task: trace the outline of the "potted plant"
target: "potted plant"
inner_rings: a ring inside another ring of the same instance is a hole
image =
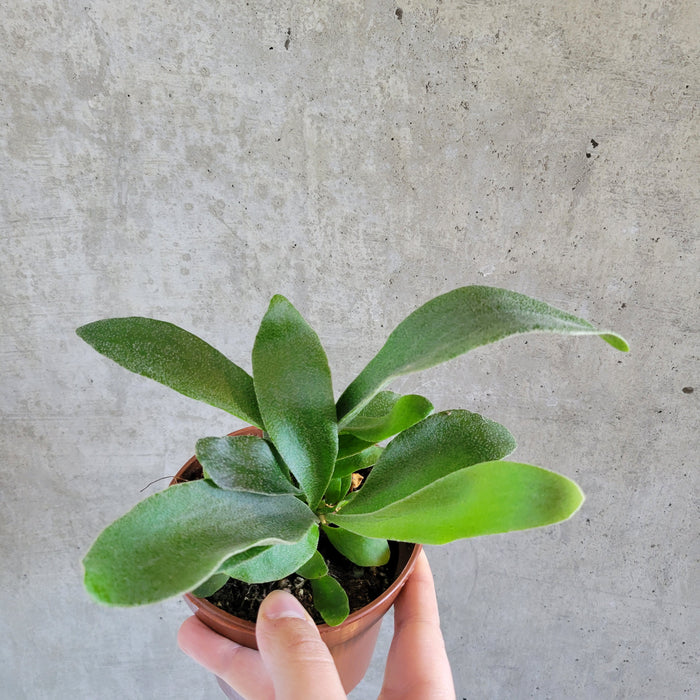
[[[353,632],[366,631],[373,649],[379,624],[364,619],[367,609],[351,613],[346,592],[327,565],[335,557],[370,571],[386,565],[392,555],[405,577],[415,556],[412,545],[392,546],[388,543],[443,544],[457,539],[543,526],[571,517],[585,497],[574,482],[549,470],[505,459],[517,444],[508,430],[498,423],[463,409],[436,412],[425,397],[392,393],[385,388],[397,377],[437,365],[472,349],[517,334],[534,331],[599,336],[619,351],[629,350],[623,338],[545,303],[508,290],[469,285],[431,299],[400,323],[374,358],[335,401],[328,362],[318,337],[286,298],[275,296],[262,320],[252,351],[252,376],[201,339],[170,323],[139,317],[106,319],[80,327],[76,333],[96,350],[130,370],[233,414],[253,426],[236,434],[199,439],[194,456],[179,473],[176,484],[143,500],[101,533],[84,559],[86,589],[95,600],[108,605],[128,606],[152,603],[183,593],[206,624],[240,642],[254,645],[253,622],[238,622],[205,600],[231,580],[253,585],[297,576],[312,593],[330,648],[350,644]],[[402,582],[400,575],[376,606],[384,614]],[[363,660],[343,679],[348,690],[367,669]]]

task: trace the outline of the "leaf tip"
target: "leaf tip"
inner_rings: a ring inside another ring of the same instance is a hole
[[[75,330],[76,335],[86,342],[90,342],[88,339],[90,335],[90,332],[94,325],[94,323],[89,323],[80,326],[77,328]]]
[[[270,301],[269,308],[271,309],[278,306],[291,306],[291,302],[284,296],[280,294],[275,294]]]
[[[99,577],[95,577],[85,565],[85,560],[83,560],[83,564],[85,571],[83,581],[84,588],[91,599],[95,602],[104,605],[113,605],[109,592],[107,587],[100,583]]]
[[[585,494],[577,482],[573,482],[576,488],[574,498],[572,499],[574,502],[574,507],[571,514],[572,516],[578,512],[581,508],[585,502],[586,498]]]
[[[625,352],[629,352],[630,348],[629,344],[623,337],[619,335],[614,333],[607,332],[600,334],[600,337],[606,342],[614,348],[620,351]]]
[[[559,501],[560,507],[559,514],[551,523],[563,522],[572,518],[581,508],[586,498],[584,493],[579,484],[575,481],[562,475],[558,474],[560,485]]]

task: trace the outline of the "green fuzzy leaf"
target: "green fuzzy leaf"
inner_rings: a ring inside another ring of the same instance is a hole
[[[216,573],[191,592],[195,597],[204,598],[210,596],[222,588],[230,578],[226,574],[220,573]]]
[[[389,391],[383,391],[376,395],[342,430],[359,438],[371,442],[378,442],[390,437],[408,428],[428,416],[433,409],[432,403],[420,395],[402,395]]]
[[[477,347],[494,342],[515,334],[537,331],[578,335],[598,335],[618,350],[629,350],[626,341],[614,333],[598,330],[588,322],[533,298],[507,290],[482,286],[469,286],[457,289],[432,299],[408,316],[391,334],[382,348],[340,397],[337,407],[339,420],[345,424],[362,409],[377,392],[398,376],[425,369],[449,360]]]
[[[222,409],[258,427],[264,427],[258,407],[252,379],[246,372],[200,338],[170,323],[142,317],[128,317],[102,320],[82,326],[76,330],[78,335],[100,353],[133,372],[155,380],[189,397]]]
[[[212,437],[200,439],[196,445],[196,455],[205,472],[206,477],[211,479],[216,485],[223,489],[246,491],[265,494],[299,493],[298,489],[285,477],[282,468],[268,442],[258,436],[242,436]]]
[[[240,580],[250,584],[277,581],[293,573],[311,557],[318,544],[319,534],[318,527],[313,526],[302,540],[294,544],[280,544],[269,547],[253,556],[238,561],[233,557],[220,566],[220,570],[232,578]]]
[[[579,508],[585,497],[576,483],[563,476],[532,465],[501,461],[492,461],[471,466],[449,474],[401,500],[373,512],[354,512],[353,507],[356,501],[352,501],[343,512],[328,516],[328,520],[356,533],[371,537],[379,537],[425,544],[442,544],[458,539],[525,529],[547,525],[567,519]]]
[[[272,548],[273,545],[269,545],[265,546],[256,546],[237,553],[229,557],[220,565],[219,570],[223,571],[228,568],[229,569],[249,560]],[[313,531],[312,527],[309,532]]]
[[[326,623],[331,626],[336,626],[343,622],[349,614],[349,603],[347,595],[340,584],[330,574],[319,578],[311,580],[314,605]]]
[[[397,436],[386,448],[352,501],[341,511],[357,513],[377,511],[394,502],[407,497],[452,472],[473,464],[502,458],[511,453],[516,445],[514,438],[505,427],[478,414],[463,410],[451,410],[432,415]]]
[[[320,552],[317,549],[308,561],[296,571],[298,575],[310,580],[320,578],[328,574],[328,568]]]
[[[375,464],[385,448],[376,445],[372,445],[368,448],[352,456],[338,460],[335,465],[333,474],[333,478],[344,477]]]
[[[354,563],[361,567],[380,566],[386,564],[390,558],[390,549],[386,539],[378,539],[365,537],[349,531],[341,527],[334,527],[322,526],[323,531],[331,543],[341,554]]]
[[[337,460],[342,460],[374,447],[374,443],[363,440],[349,434],[339,434],[339,445],[337,457]]]
[[[337,455],[338,441],[331,376],[326,356],[318,337],[292,305],[284,297],[277,295],[272,300],[258,332],[253,349],[253,371],[255,388],[266,429],[276,448],[306,494],[310,507],[315,508],[321,499],[330,480]]]
[[[337,478],[332,478],[323,499],[326,504],[333,505],[339,502],[348,492],[352,485],[352,474]]]
[[[305,537],[318,518],[295,496],[283,495],[267,496],[249,493],[222,490],[202,480],[172,486],[145,499],[101,533],[83,560],[86,590],[98,601],[106,604],[128,606],[156,602],[194,589],[208,579],[229,556],[256,546],[281,543],[294,543]]]

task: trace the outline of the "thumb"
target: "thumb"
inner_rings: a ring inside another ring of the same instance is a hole
[[[342,700],[346,699],[332,656],[322,640],[314,622],[294,596],[284,591],[277,590],[270,593],[260,606],[256,626],[257,641],[262,660],[273,681],[276,700]]]

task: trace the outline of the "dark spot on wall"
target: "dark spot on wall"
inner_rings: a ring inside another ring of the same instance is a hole
[[[402,8],[397,8],[395,11],[395,15],[399,21],[402,21],[403,16],[403,12]]]
[[[288,28],[287,31],[286,39],[284,45],[285,49],[288,50],[291,42],[291,28]]]
[[[685,387],[683,387],[682,392],[686,394],[691,394],[694,392],[694,388],[689,386]]]
[[[598,142],[593,139],[592,138],[590,142],[593,148],[597,148],[599,144]]]

